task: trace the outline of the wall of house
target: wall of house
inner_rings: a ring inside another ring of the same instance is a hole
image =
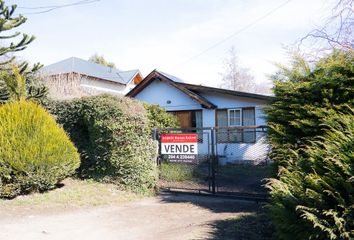
[[[195,110],[202,109],[201,105],[192,99],[184,93],[172,86],[158,80],[156,80],[151,83],[142,91],[135,96],[136,99],[152,104],[157,104],[164,108],[168,111],[191,110]]]
[[[43,80],[47,87],[49,91],[49,95],[51,98],[60,100],[71,99],[86,96],[95,95],[103,93],[108,93],[118,95],[123,95],[126,88],[126,86],[122,84],[107,81],[75,73],[68,73],[64,74],[60,74],[48,76],[45,76]]]
[[[256,125],[266,125],[266,122],[264,113],[263,109],[267,103],[263,100],[261,100],[250,98],[241,97],[216,93],[208,92],[206,93],[200,93],[200,95],[204,97],[214,104],[220,109],[231,108],[238,108],[255,107],[256,123]],[[214,118],[207,121],[205,126],[215,126],[215,112],[214,114]],[[209,112],[205,114],[207,114],[209,117],[210,113]]]
[[[121,84],[100,79],[90,77],[82,75],[80,75],[80,85],[86,92],[94,94],[101,93],[109,93],[117,95],[124,95],[124,92],[126,88],[126,85]]]

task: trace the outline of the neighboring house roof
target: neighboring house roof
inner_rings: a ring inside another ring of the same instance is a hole
[[[189,84],[178,78],[168,74],[155,70],[154,70],[134,88],[130,92],[125,95],[129,97],[134,97],[142,91],[146,87],[152,82],[156,79],[163,81],[175,87],[183,92],[199,103],[204,107],[211,109],[218,107],[199,94],[202,92],[214,92],[229,95],[250,98],[269,101],[274,97],[265,95],[245,92],[229,90],[225,89],[211,87],[199,85]]]
[[[141,75],[139,70],[122,71],[115,68],[107,67],[100,64],[95,63],[75,57],[72,57],[46,66],[41,69],[41,72],[46,75],[53,75],[73,72],[105,80],[126,85],[130,83],[134,79],[137,74]]]

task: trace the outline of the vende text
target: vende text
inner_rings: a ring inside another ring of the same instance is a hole
[[[163,143],[162,145],[161,154],[197,154],[197,143]]]

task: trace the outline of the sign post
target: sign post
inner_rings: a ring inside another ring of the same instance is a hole
[[[188,163],[193,164],[198,163],[198,157],[197,159],[198,151],[198,134],[161,134],[161,154],[165,156],[168,162],[181,163]]]

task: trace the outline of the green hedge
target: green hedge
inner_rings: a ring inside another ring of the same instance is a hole
[[[79,155],[76,148],[69,139],[65,132],[45,110],[35,103],[22,101],[4,104],[0,106],[0,197],[6,197],[11,198],[21,194],[28,193],[34,191],[42,191],[54,188],[57,183],[74,172],[79,166],[80,162]]]
[[[167,112],[162,108],[159,105],[151,104],[144,103],[144,106],[147,112],[147,116],[149,120],[149,126],[151,130],[155,128],[178,128],[179,126],[178,120],[177,120],[176,116],[172,115],[172,114]]]
[[[312,65],[300,58],[295,58],[294,64],[290,69],[284,68],[276,75],[275,88],[275,99],[267,109],[269,125],[270,125],[269,137],[272,148],[271,156],[278,167],[277,178],[271,179],[267,186],[271,189],[273,218],[279,239],[354,239],[353,229],[354,207],[354,186],[353,182],[354,166],[354,124],[354,64],[354,57],[352,52],[334,52]]]
[[[131,190],[144,192],[155,187],[157,179],[157,169],[155,159],[156,147],[151,138],[149,130],[149,122],[146,115],[146,112],[142,104],[129,98],[106,95],[87,97],[71,101],[52,103],[49,107],[50,111],[56,116],[57,120],[69,134],[71,138],[78,148],[81,155],[81,165],[78,172],[79,176],[86,178],[93,178],[102,181],[114,183]]]

